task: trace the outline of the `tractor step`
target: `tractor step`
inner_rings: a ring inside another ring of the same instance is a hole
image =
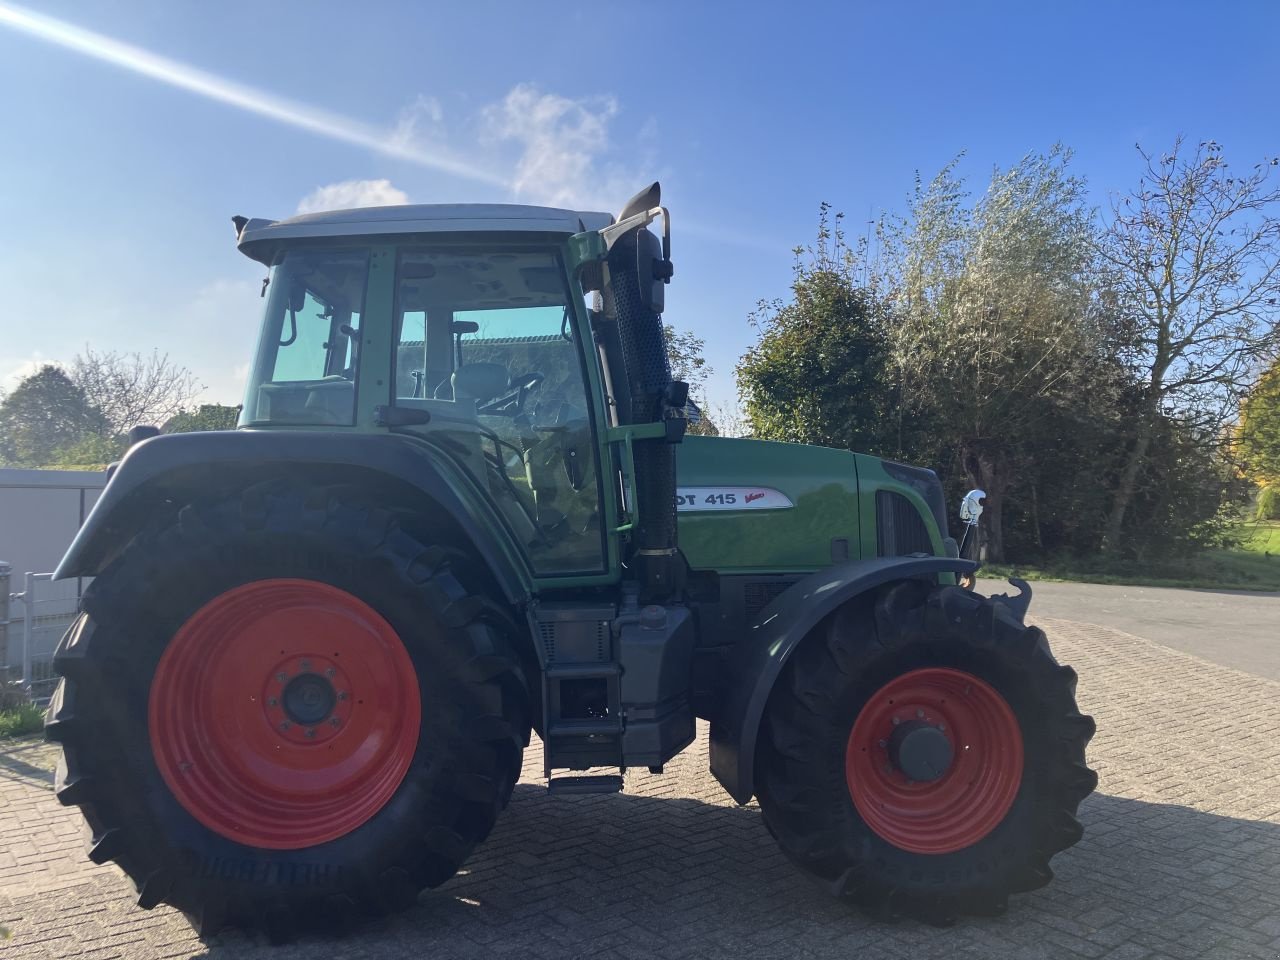
[[[553,795],[598,794],[619,793],[623,787],[623,777],[618,775],[599,775],[597,776],[570,776],[550,779],[548,783],[548,794]]]

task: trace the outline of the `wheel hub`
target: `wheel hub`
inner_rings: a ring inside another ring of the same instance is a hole
[[[280,699],[287,717],[295,723],[307,725],[315,725],[328,719],[337,703],[337,692],[325,677],[314,673],[301,673],[287,682]]]
[[[895,727],[887,743],[890,764],[911,781],[925,783],[934,781],[942,777],[950,767],[954,756],[953,744],[939,727],[922,720],[915,720]]]
[[[312,653],[286,657],[272,664],[266,672],[261,699],[266,725],[274,731],[274,736],[295,744],[317,744],[329,742],[350,724],[354,705],[351,695],[353,681],[346,670],[338,666],[338,659]]]

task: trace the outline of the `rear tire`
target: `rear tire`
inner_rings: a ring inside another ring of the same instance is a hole
[[[905,915],[944,925],[964,913],[988,915],[1003,912],[1009,894],[1039,888],[1051,880],[1050,857],[1081,839],[1077,806],[1096,786],[1097,776],[1085,763],[1085,748],[1095,729],[1092,719],[1079,713],[1074,697],[1076,674],[1053,658],[1042,631],[1019,623],[1004,605],[958,589],[904,581],[836,613],[794,652],[768,702],[757,759],[757,793],[766,824],[788,858],[831,890],[885,920]],[[945,731],[944,762],[909,778],[900,733],[927,727],[924,750],[939,748],[939,731]]]
[[[514,630],[499,606],[463,585],[470,579],[464,554],[421,542],[404,531],[391,511],[365,506],[344,489],[271,484],[213,506],[190,506],[135,539],[85,593],[83,612],[60,646],[54,664],[63,677],[47,715],[47,735],[64,746],[55,789],[60,802],[79,806],[92,830],[91,860],[114,861],[133,879],[143,908],[166,902],[184,911],[203,936],[226,924],[265,932],[279,942],[310,931],[332,931],[412,905],[421,889],[444,883],[487,835],[512,793],[531,726],[526,679],[506,637]],[[252,672],[277,656],[292,657],[257,680]],[[290,632],[290,609],[306,613],[304,628]],[[299,678],[286,701],[276,677]]]

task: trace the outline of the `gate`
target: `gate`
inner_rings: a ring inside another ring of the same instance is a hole
[[[76,579],[54,581],[51,573],[24,573],[21,592],[8,592],[13,585],[11,575],[6,578],[6,569],[0,566],[0,587],[8,604],[7,612],[0,605],[0,678],[7,683],[18,683],[37,703],[50,697],[58,679],[53,670],[52,661],[58,642],[76,617],[83,588],[87,581]]]

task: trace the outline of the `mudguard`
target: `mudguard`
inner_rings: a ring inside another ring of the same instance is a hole
[[[958,558],[901,556],[864,559],[840,563],[816,572],[791,586],[764,609],[747,637],[735,646],[730,656],[724,699],[710,726],[710,766],[712,773],[738,803],[745,804],[754,795],[754,763],[758,731],[769,694],[794,648],[823,618],[843,604],[870,589],[891,581],[923,577],[934,579],[940,574],[972,572],[978,565]]]
[[[528,566],[497,518],[497,511],[476,491],[463,470],[453,465],[447,455],[426,441],[402,435],[298,431],[285,432],[240,430],[163,435],[135,445],[118,465],[103,492],[57,568],[55,578],[96,576],[148,521],[159,503],[183,503],[210,496],[228,496],[263,479],[286,474],[308,479],[338,477],[356,484],[392,484],[427,510],[437,511],[455,525],[486,563],[508,602],[521,606],[531,594]]]

